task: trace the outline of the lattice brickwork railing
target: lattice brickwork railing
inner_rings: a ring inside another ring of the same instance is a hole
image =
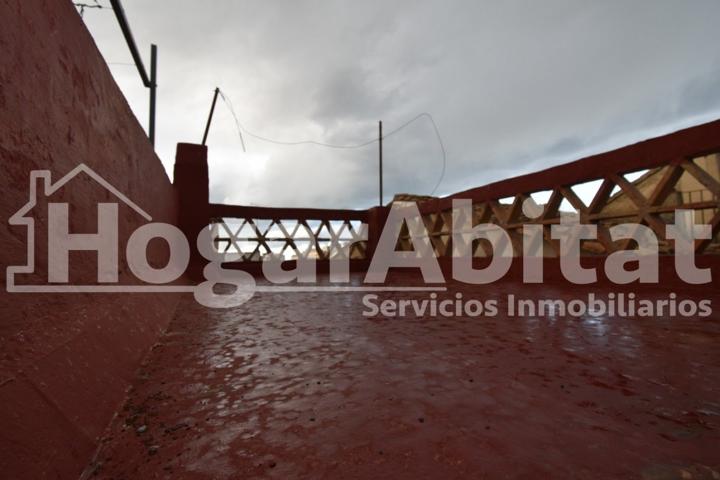
[[[598,239],[584,241],[581,248],[585,254],[603,254],[634,247],[631,241],[611,241],[608,230],[611,226],[622,223],[640,223],[651,228],[659,240],[662,253],[672,253],[673,243],[665,237],[666,224],[674,222],[674,211],[679,208],[695,211],[695,224],[710,224],[714,238],[696,242],[696,253],[720,253],[719,231],[720,227],[720,155],[711,154],[692,158],[678,158],[650,169],[614,168],[610,164],[602,176],[588,178],[578,167],[583,160],[560,167],[578,171],[579,181],[562,183],[547,190],[548,173],[554,169],[519,178],[518,185],[526,187],[507,197],[502,188],[494,195],[491,186],[454,195],[454,198],[473,198],[473,224],[490,223],[499,225],[510,234],[514,255],[521,255],[523,236],[522,229],[524,224],[539,224],[544,226],[544,255],[556,256],[560,248],[550,235],[550,225],[560,223],[560,214],[573,214],[578,216],[581,222],[598,225]],[[420,203],[420,207],[424,222],[436,255],[440,257],[452,255],[452,213],[448,198]],[[538,218],[529,219],[523,213],[522,205],[530,196],[543,210]],[[409,250],[413,247],[405,227],[401,232],[399,250]],[[492,253],[486,242],[478,242],[474,254],[481,257]],[[534,180],[538,188],[531,188]],[[596,162],[603,159],[590,157]]]
[[[237,254],[240,262],[252,262],[261,261],[271,254],[287,260],[292,260],[300,258],[335,259],[364,259],[366,254],[367,211],[279,208],[251,207],[210,204],[211,222],[216,251],[224,253]]]
[[[689,209],[695,211],[695,222],[711,225],[713,239],[696,242],[697,253],[720,253],[720,155],[720,121],[715,121],[535,173],[505,180],[442,198],[419,202],[418,206],[436,255],[443,258],[452,254],[452,199],[472,199],[474,224],[494,222],[510,234],[513,253],[518,256],[522,251],[522,227],[529,223],[543,225],[545,256],[557,256],[558,246],[550,234],[551,225],[559,223],[561,214],[575,214],[581,222],[598,225],[598,239],[584,241],[582,248],[585,254],[603,254],[634,247],[629,241],[612,242],[607,229],[619,223],[640,223],[652,229],[659,240],[662,252],[671,254],[674,244],[665,237],[665,225],[674,222],[675,209]],[[270,208],[209,204],[210,217],[217,237],[215,244],[218,251],[239,254],[244,262],[258,261],[273,253],[288,259],[304,257],[364,259],[373,251],[382,225],[378,213],[384,209],[361,211],[322,209]],[[526,218],[522,206],[529,197],[543,209],[537,218]],[[407,230],[403,229],[397,246],[402,250],[412,250]],[[486,242],[478,242],[474,254],[479,257],[492,254]],[[370,241],[363,240],[369,232]]]

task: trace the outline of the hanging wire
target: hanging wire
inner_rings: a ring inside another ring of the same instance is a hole
[[[219,94],[227,106],[235,122],[239,137],[240,137],[243,152],[247,152],[242,132],[246,135],[261,141],[284,146],[313,145],[329,148],[340,149],[355,149],[365,147],[379,141],[378,137],[360,143],[350,144],[334,144],[311,140],[286,141],[273,139],[251,132],[241,124],[230,100],[222,90],[218,89]],[[440,174],[437,181],[429,196],[433,196],[442,182],[445,176],[447,163],[446,152],[439,130],[431,114],[423,112],[408,120],[396,128],[383,135],[383,139],[391,136],[399,132],[411,124],[424,117],[430,121],[442,153],[442,166]]]
[[[446,171],[446,166],[447,162],[446,157],[446,152],[443,141],[438,128],[432,116],[428,113],[423,113],[430,121],[432,125],[442,153],[442,166],[440,175],[435,185],[430,194],[430,196],[434,196],[434,195],[444,179]]]
[[[93,9],[91,8],[100,9],[109,9],[112,7],[105,6],[100,4],[98,0],[93,0],[93,4],[84,3],[80,2],[73,2],[74,6],[78,8],[80,16],[84,18],[84,13],[85,9]]]
[[[238,133],[241,143],[243,152],[246,152],[245,142],[244,141],[242,132],[243,128],[240,123],[230,100],[226,97],[222,91],[218,87],[217,91],[227,106],[235,122]]]

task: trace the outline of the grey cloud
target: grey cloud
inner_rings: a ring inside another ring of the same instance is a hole
[[[160,47],[160,83],[157,151],[170,171],[177,141],[199,141],[214,86],[218,85],[229,94],[244,125],[258,134],[284,140],[313,139],[333,143],[353,143],[374,137],[380,118],[388,131],[422,111],[433,113],[448,152],[448,171],[440,193],[450,193],[548,166],[720,116],[720,92],[716,87],[720,62],[716,31],[720,5],[717,1],[588,1],[336,2],[156,1],[124,0],[125,8],[142,49],[154,41]],[[243,155],[233,120],[223,105],[218,107],[209,142],[215,196],[236,202],[275,205],[367,207],[377,201],[377,145],[355,150],[333,150],[310,146],[288,147],[247,139],[250,155]],[[386,198],[394,192],[429,193],[440,171],[440,152],[431,127],[423,119],[385,141]],[[110,12],[86,12],[85,20],[105,57],[112,62],[127,61],[129,55]],[[145,123],[147,97],[131,67],[111,67],[139,118]]]

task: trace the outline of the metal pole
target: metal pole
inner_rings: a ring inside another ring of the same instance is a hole
[[[205,145],[209,131],[215,107],[219,92],[219,88],[216,87],[213,98],[212,102],[211,107],[207,121],[202,141],[202,145]]]
[[[144,86],[150,89],[150,99],[149,116],[148,135],[153,147],[155,143],[156,92],[157,86],[157,45],[151,45],[151,54],[150,73],[149,77],[143,63],[122,6],[120,0],[110,0],[111,7],[114,12],[135,64]]]
[[[383,143],[382,126],[382,121],[379,121],[379,205],[383,207],[383,146],[382,141]]]
[[[150,88],[149,125],[148,132],[150,141],[153,146],[155,145],[155,129],[156,107],[157,74],[157,46],[151,43],[150,77]]]
[[[110,0],[110,3],[117,19],[129,48],[135,64],[143,82],[144,86],[149,88],[151,86],[151,82],[146,72],[140,55],[133,36],[126,18],[124,10],[119,0]]]

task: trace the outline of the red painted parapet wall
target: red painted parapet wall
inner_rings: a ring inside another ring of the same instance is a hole
[[[7,224],[10,217],[28,202],[30,170],[49,169],[54,182],[83,162],[160,222],[175,223],[177,206],[174,190],[145,134],[114,81],[91,36],[69,0],[0,0],[0,160],[2,164],[0,248],[3,282],[0,305],[0,477],[10,479],[77,478],[90,459],[105,428],[122,401],[129,382],[147,352],[172,317],[177,299],[169,295],[141,294],[6,294],[5,267],[26,264],[27,229]],[[54,195],[70,205],[71,232],[97,232],[97,201],[109,201],[109,195],[83,173]],[[97,266],[95,253],[71,253],[71,277],[94,276]],[[120,212],[120,244],[145,219]],[[33,212],[38,230],[46,224],[41,208]],[[37,248],[39,270],[45,265],[45,249]],[[120,282],[128,278],[127,267],[120,262]]]

